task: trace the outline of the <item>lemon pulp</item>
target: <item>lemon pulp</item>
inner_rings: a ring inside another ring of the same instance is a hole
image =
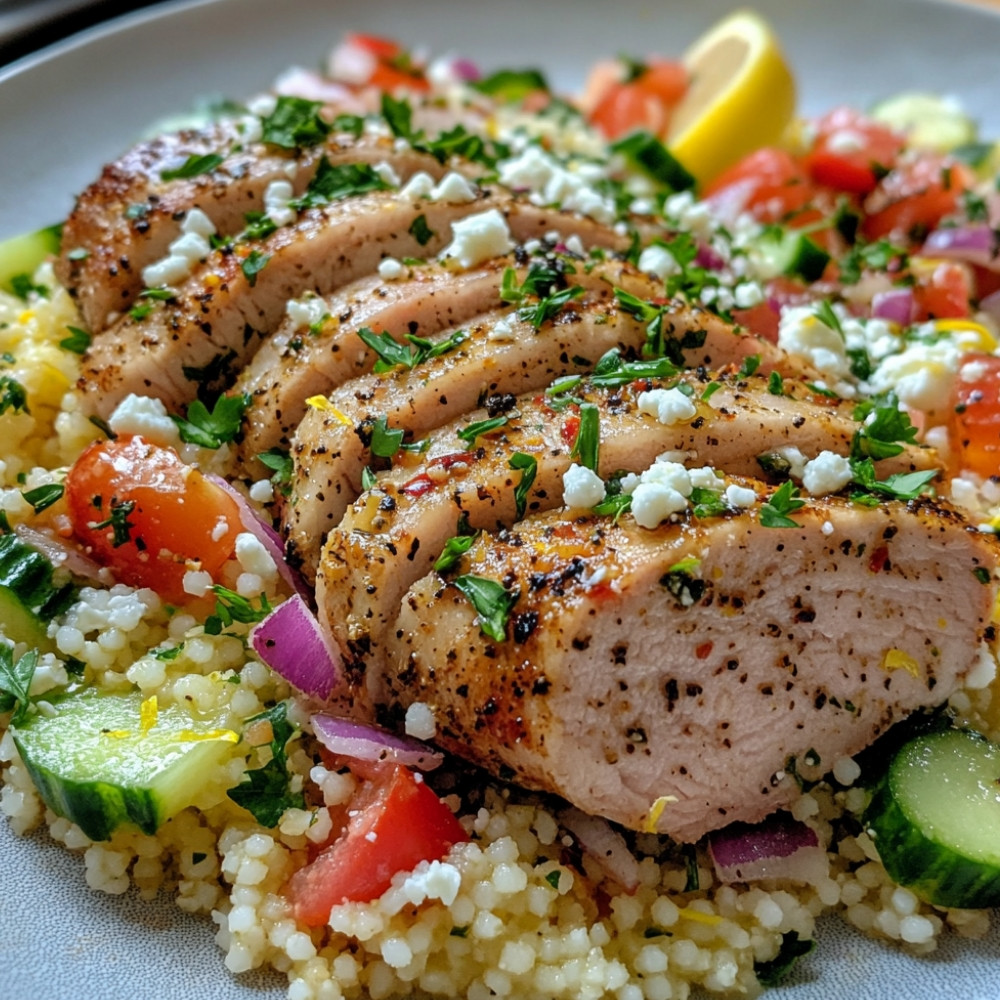
[[[688,91],[675,110],[665,139],[674,156],[703,184],[758,147],[778,143],[795,111],[795,83],[772,30],[755,12],[737,11],[718,23],[690,47],[682,58],[692,80]]]

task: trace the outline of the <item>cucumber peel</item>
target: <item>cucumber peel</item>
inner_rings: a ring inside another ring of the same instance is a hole
[[[969,730],[951,729],[918,735],[896,751],[876,786],[862,820],[892,879],[936,906],[963,908],[988,908],[1000,905],[1000,746]]]
[[[133,823],[150,836],[167,820],[194,801],[202,789],[213,780],[239,738],[234,731],[216,726],[213,721],[196,720],[181,706],[156,707],[155,698],[144,701],[140,694],[103,694],[90,688],[53,701],[53,713],[36,712],[11,730],[16,746],[43,800],[55,813],[72,821],[93,841],[106,840],[122,823]]]
[[[62,225],[54,225],[34,232],[13,237],[0,242],[0,289],[7,292],[13,292],[12,278],[23,274],[31,275],[49,254],[59,253]]]
[[[7,638],[38,648],[40,652],[52,651],[55,647],[46,634],[47,622],[66,609],[75,596],[76,590],[71,584],[56,585],[53,578],[54,570],[50,561],[41,553],[12,533],[0,534],[0,627]]]

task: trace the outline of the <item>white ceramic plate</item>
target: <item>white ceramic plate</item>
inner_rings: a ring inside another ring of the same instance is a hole
[[[339,0],[204,0],[182,5],[171,4],[98,28],[0,72],[0,237],[31,230],[63,218],[77,193],[150,124],[208,94],[242,97],[263,88],[283,69],[294,63],[313,67],[346,28],[382,33],[433,49],[472,55],[486,67],[541,65],[562,88],[577,85],[591,60],[610,53],[676,53],[733,4],[728,0],[700,0],[696,6],[676,0],[506,0],[488,5],[462,0]],[[40,835],[20,840],[0,820],[0,997],[36,997],[40,1000],[278,1000],[286,995],[282,976],[230,977],[213,942],[214,925],[183,914],[169,902],[94,894],[85,885],[82,861]],[[838,0],[757,0],[756,7],[776,25],[800,83],[800,109],[811,114],[841,102],[862,106],[905,88],[957,94],[982,124],[984,136],[1000,136],[1000,104],[994,99],[1000,79],[1000,18],[982,10],[916,0]],[[919,961],[857,935],[834,917],[821,923],[818,951],[800,963],[788,984],[768,995],[780,1000],[959,998],[963,1000],[996,1000],[1000,932],[979,943],[949,938],[936,956]]]

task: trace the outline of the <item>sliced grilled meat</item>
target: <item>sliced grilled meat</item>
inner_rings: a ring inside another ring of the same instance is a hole
[[[265,211],[265,194],[272,181],[289,181],[295,197],[301,196],[324,156],[334,166],[349,163],[388,164],[403,181],[420,170],[439,178],[446,170],[433,156],[405,148],[397,151],[391,138],[364,137],[360,139],[341,133],[331,134],[323,144],[306,149],[288,149],[245,140],[246,120],[226,120],[206,129],[162,136],[137,146],[105,168],[100,178],[81,194],[64,227],[57,276],[76,298],[89,329],[97,334],[130,306],[144,286],[142,270],[164,256],[190,208],[198,207],[211,219],[220,236],[232,236],[245,229],[247,213]],[[162,179],[162,173],[178,169],[191,157],[222,156],[215,168],[188,178]]]
[[[502,642],[482,634],[476,610],[458,587],[431,573],[410,589],[389,637],[389,668],[369,680],[374,698],[394,716],[415,701],[435,710],[440,745],[520,784],[559,794],[589,813],[688,842],[735,820],[754,822],[798,796],[792,764],[809,752],[826,767],[866,746],[887,727],[918,707],[943,702],[978,658],[995,599],[996,547],[950,507],[929,502],[882,502],[873,510],[830,496],[795,512],[798,528],[765,528],[758,510],[700,520],[690,516],[652,531],[639,528],[628,514],[619,522],[556,512],[530,519],[498,539],[482,538],[457,570],[492,582],[513,602]]]
[[[460,523],[492,531],[512,525],[518,517],[515,490],[523,474],[510,468],[510,456],[518,452],[536,459],[536,476],[526,499],[526,512],[544,511],[562,505],[563,475],[571,466],[578,418],[572,410],[556,412],[544,401],[521,396],[504,425],[470,443],[460,436],[468,422],[465,418],[433,434],[424,461],[395,468],[349,508],[340,524],[329,533],[317,577],[317,600],[343,648],[358,662],[376,657],[380,641],[391,624],[407,586],[428,571]],[[856,428],[850,404],[814,403],[806,385],[785,380],[786,396],[771,395],[763,377],[715,376],[719,386],[706,402],[700,398],[710,380],[707,375],[689,372],[670,382],[689,386],[698,410],[694,419],[667,424],[638,409],[640,392],[665,384],[647,379],[608,390],[581,387],[574,395],[597,404],[600,416],[599,473],[606,480],[619,470],[643,471],[664,451],[682,452],[696,465],[708,464],[734,474],[751,475],[761,472],[757,456],[792,444],[809,456],[826,449],[847,455]],[[936,467],[934,453],[909,446],[899,455],[879,463],[880,474]],[[474,420],[489,416],[483,411],[471,415]]]
[[[508,196],[483,193],[470,202],[414,202],[393,192],[377,191],[305,211],[294,225],[284,227],[258,243],[215,251],[170,300],[153,302],[150,313],[139,319],[127,314],[95,338],[84,359],[80,383],[84,407],[106,417],[129,392],[158,396],[173,410],[201,393],[212,394],[228,386],[265,338],[280,324],[288,301],[310,291],[323,295],[375,270],[382,258],[438,254],[451,240],[454,221],[493,209],[501,210],[516,241],[527,241],[555,230],[567,237],[589,227],[579,216],[537,207]],[[591,223],[588,230],[596,244],[614,248],[624,240],[614,232]],[[421,215],[430,234],[410,231]]]
[[[467,331],[468,339],[454,350],[409,370],[401,368],[352,380],[330,396],[329,405],[304,413],[293,443],[294,472],[290,502],[285,507],[285,528],[289,553],[312,579],[326,533],[340,521],[347,507],[361,493],[361,473],[371,459],[368,445],[374,424],[383,417],[389,427],[404,428],[416,438],[487,402],[489,416],[518,409],[514,396],[547,387],[555,377],[571,372],[584,373],[607,351],[617,347],[626,357],[639,354],[647,338],[646,324],[618,308],[611,293],[612,284],[595,272],[567,276],[569,281],[585,280],[590,290],[537,329],[511,309],[483,317]],[[790,359],[771,344],[749,334],[734,337],[732,328],[713,315],[677,303],[666,322],[678,342],[696,344],[679,353],[719,368],[754,353],[765,356],[764,371],[791,367]],[[647,280],[623,265],[616,265],[617,277],[635,288]],[[501,337],[496,333],[496,323],[503,323]]]

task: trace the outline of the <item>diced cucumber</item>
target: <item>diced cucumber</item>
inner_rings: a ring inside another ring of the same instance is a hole
[[[8,292],[12,291],[11,278],[21,274],[32,274],[42,261],[51,253],[59,253],[62,225],[57,225],[44,228],[35,232],[10,238],[0,243],[0,288]]]
[[[805,233],[793,229],[783,230],[775,228],[766,231],[757,243],[756,248],[763,273],[771,277],[782,275],[801,278],[808,283],[819,280],[831,258],[829,254]]]
[[[46,623],[65,609],[75,596],[75,588],[69,583],[56,587],[53,578],[53,566],[46,557],[13,533],[0,534],[0,628],[8,638],[34,646],[42,652],[51,651],[54,647],[46,635]]]
[[[238,734],[192,718],[180,705],[156,709],[153,702],[144,702],[139,694],[102,694],[90,688],[57,700],[52,715],[37,712],[12,731],[17,748],[43,800],[53,811],[77,824],[91,840],[105,840],[123,823],[132,822],[147,834],[153,834],[162,823],[192,803],[205,786],[217,778],[219,765],[229,757]]]
[[[899,748],[876,787],[863,821],[891,878],[937,906],[966,908],[986,908],[1000,905],[1000,746],[969,730],[951,729],[919,735]]]
[[[872,109],[871,114],[873,118],[904,134],[913,146],[944,152],[975,141],[977,132],[975,123],[962,109],[956,101],[939,95],[916,92],[905,92],[881,102]]]

